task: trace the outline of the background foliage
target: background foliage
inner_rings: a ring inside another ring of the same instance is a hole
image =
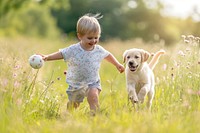
[[[70,38],[76,38],[76,23],[79,17],[87,13],[101,13],[104,17],[100,21],[102,28],[102,41],[117,38],[124,40],[129,40],[135,38],[141,38],[148,42],[155,42],[164,41],[168,45],[174,44],[178,40],[182,34],[189,35],[189,34],[198,35],[200,31],[198,29],[200,22],[194,22],[190,17],[184,20],[170,17],[162,16],[160,12],[164,6],[157,0],[150,1],[148,0],[86,0],[41,0],[14,0],[0,0],[0,36],[12,36],[21,35],[45,37],[57,37],[62,34]],[[149,6],[149,2],[153,3],[157,6],[151,7]],[[133,6],[135,2],[136,6]],[[130,4],[132,1],[132,5]]]

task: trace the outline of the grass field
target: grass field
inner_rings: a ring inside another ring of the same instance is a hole
[[[200,75],[200,55],[199,42],[198,38],[190,36],[187,40],[179,41],[175,47],[165,47],[162,42],[149,44],[145,44],[142,40],[127,41],[123,42],[118,40],[111,41],[100,44],[116,56],[121,63],[123,62],[122,55],[126,49],[135,48],[142,48],[150,52],[155,52],[160,49],[165,49],[166,53],[161,59],[159,63],[154,70],[156,82],[156,93],[154,98],[151,112],[146,111],[144,103],[137,112],[132,108],[131,104],[128,104],[124,73],[120,74],[114,66],[104,60],[100,70],[101,82],[103,90],[100,95],[100,110],[95,117],[89,116],[89,108],[86,99],[77,110],[70,112],[66,111],[67,94],[65,93],[67,86],[63,72],[66,68],[66,64],[62,60],[58,61],[46,62],[44,66],[38,70],[33,69],[28,65],[28,57],[35,53],[39,53],[46,54],[54,52],[61,48],[67,46],[76,41],[61,41],[20,38],[16,39],[2,38],[0,40],[0,120],[0,132],[3,133],[64,133],[78,133],[82,132],[89,133],[143,133],[200,133],[200,124],[200,85],[199,81]]]

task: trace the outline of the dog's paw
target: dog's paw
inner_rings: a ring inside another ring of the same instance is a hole
[[[138,103],[138,101],[139,101],[137,97],[134,98],[133,96],[129,96],[129,100],[130,99],[132,103]]]

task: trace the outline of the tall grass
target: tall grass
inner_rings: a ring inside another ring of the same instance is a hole
[[[77,110],[69,112],[66,109],[67,96],[65,92],[67,88],[63,72],[66,68],[66,64],[62,61],[46,62],[44,66],[38,70],[30,68],[28,61],[28,57],[35,53],[41,53],[45,54],[57,51],[60,48],[67,46],[72,42],[65,44],[63,42],[28,39],[23,38],[16,40],[4,39],[0,39],[0,80],[0,132],[4,133],[11,132],[61,132],[89,132],[122,132],[127,133],[131,132],[140,133],[175,133],[179,132],[184,133],[198,133],[200,129],[198,125],[200,121],[200,84],[199,86],[200,67],[199,38],[192,36],[184,36],[183,40],[178,43],[175,47],[166,47],[161,43],[147,45],[140,40],[122,42],[118,40],[113,40],[102,45],[114,54],[120,62],[123,62],[122,55],[124,50],[135,47],[144,49],[150,52],[155,52],[162,48],[166,50],[166,55],[162,56],[159,63],[156,67],[154,71],[156,79],[156,93],[154,98],[151,112],[146,111],[144,103],[137,112],[133,109],[131,104],[128,103],[125,82],[125,75],[117,72],[116,68],[104,60],[100,72],[102,87],[103,89],[100,95],[100,110],[94,118],[89,115],[89,108],[86,99]]]

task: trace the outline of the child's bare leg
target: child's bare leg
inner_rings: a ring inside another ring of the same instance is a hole
[[[96,88],[91,88],[93,89],[89,89],[87,98],[90,108],[90,109],[92,112],[96,112],[99,108],[99,99],[98,101],[99,94],[99,90]]]
[[[67,108],[68,110],[72,110],[78,108],[80,104],[79,102],[75,102],[69,101],[67,104]]]

